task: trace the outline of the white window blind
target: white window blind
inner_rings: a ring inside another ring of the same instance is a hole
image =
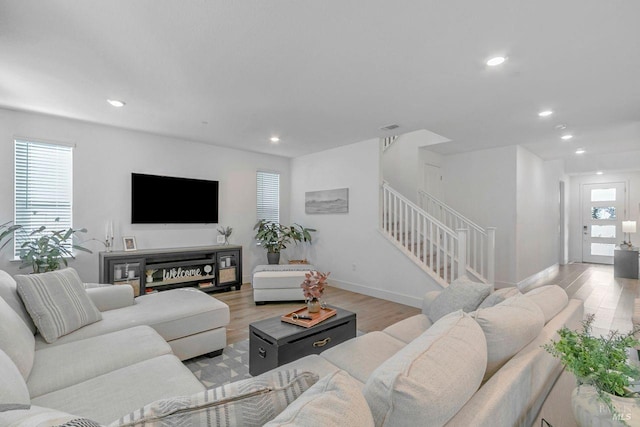
[[[15,225],[21,225],[23,229],[15,233],[14,246],[14,252],[17,257],[19,250],[31,232],[43,226],[48,230],[65,230],[72,227],[72,147],[70,146],[23,140],[15,140]],[[71,250],[71,242],[69,242],[68,250]]]
[[[257,219],[279,223],[279,194],[280,174],[276,173],[257,171]]]

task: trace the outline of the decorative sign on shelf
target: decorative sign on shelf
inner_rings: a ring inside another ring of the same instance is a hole
[[[182,278],[189,278],[191,277],[196,278],[204,276],[210,274],[214,268],[210,265],[205,265],[203,269],[199,267],[187,268],[183,269],[182,267],[174,268],[163,269],[162,271],[163,281]]]

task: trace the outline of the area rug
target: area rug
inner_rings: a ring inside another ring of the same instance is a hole
[[[249,372],[249,340],[247,339],[227,346],[223,351],[222,355],[212,358],[205,356],[197,357],[183,362],[200,381],[208,388],[213,388],[243,379],[252,377]],[[356,335],[360,336],[364,334],[361,330],[357,330]]]
[[[240,342],[228,345],[223,351],[222,355],[212,358],[205,356],[197,357],[184,362],[184,363],[207,388],[213,388],[243,379],[252,377],[249,373],[249,340],[245,340]]]

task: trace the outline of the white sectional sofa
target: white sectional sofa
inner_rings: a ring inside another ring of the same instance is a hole
[[[226,328],[230,319],[228,305],[196,289],[185,288],[145,295],[135,298],[131,286],[85,284],[87,293],[100,312],[102,319],[62,336],[52,343],[47,343],[40,333],[36,333],[36,327],[21,298],[18,294],[16,281],[7,273],[0,269],[0,295],[22,319],[36,337],[36,349],[68,343],[140,325],[151,326],[168,342],[174,354],[183,360],[206,354],[215,355],[221,353],[226,344]]]
[[[560,363],[541,348],[562,326],[577,327],[582,319],[583,303],[578,300],[569,300],[564,290],[556,286],[539,287],[523,296],[515,289],[500,290],[489,295],[489,289],[473,283],[454,283],[444,291],[428,293],[424,298],[423,313],[401,321],[381,331],[371,332],[343,343],[320,354],[306,357],[250,380],[207,391],[171,352],[170,348],[152,328],[142,326],[37,349],[31,332],[0,297],[0,349],[0,376],[7,385],[0,392],[0,425],[36,425],[33,420],[40,420],[44,426],[60,424],[81,415],[109,426],[162,425],[296,426],[501,426],[530,426],[561,370]],[[32,359],[19,354],[33,354]]]
[[[514,288],[497,291],[483,301],[494,299],[471,314],[459,310],[434,321],[428,315],[443,308],[433,306],[441,292],[430,292],[424,297],[423,313],[401,321],[381,331],[369,332],[316,355],[307,356],[278,369],[310,370],[322,377],[344,370],[356,380],[371,409],[376,426],[489,426],[494,427],[531,426],[546,397],[562,370],[560,363],[540,347],[557,336],[557,330],[564,326],[578,328],[583,317],[583,301],[569,300],[564,290],[557,286],[544,286],[522,295]]]

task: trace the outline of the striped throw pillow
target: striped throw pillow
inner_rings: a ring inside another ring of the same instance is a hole
[[[62,336],[102,319],[101,313],[90,299],[76,271],[72,267],[61,270],[39,274],[23,275],[16,275],[17,290],[37,328],[46,342],[52,343]]]
[[[305,391],[318,381],[318,376],[310,372],[299,372],[294,369],[269,373],[256,377],[221,386],[192,395],[159,400],[149,404],[110,424],[110,427],[165,427],[230,426],[257,427],[262,426],[274,418]]]

